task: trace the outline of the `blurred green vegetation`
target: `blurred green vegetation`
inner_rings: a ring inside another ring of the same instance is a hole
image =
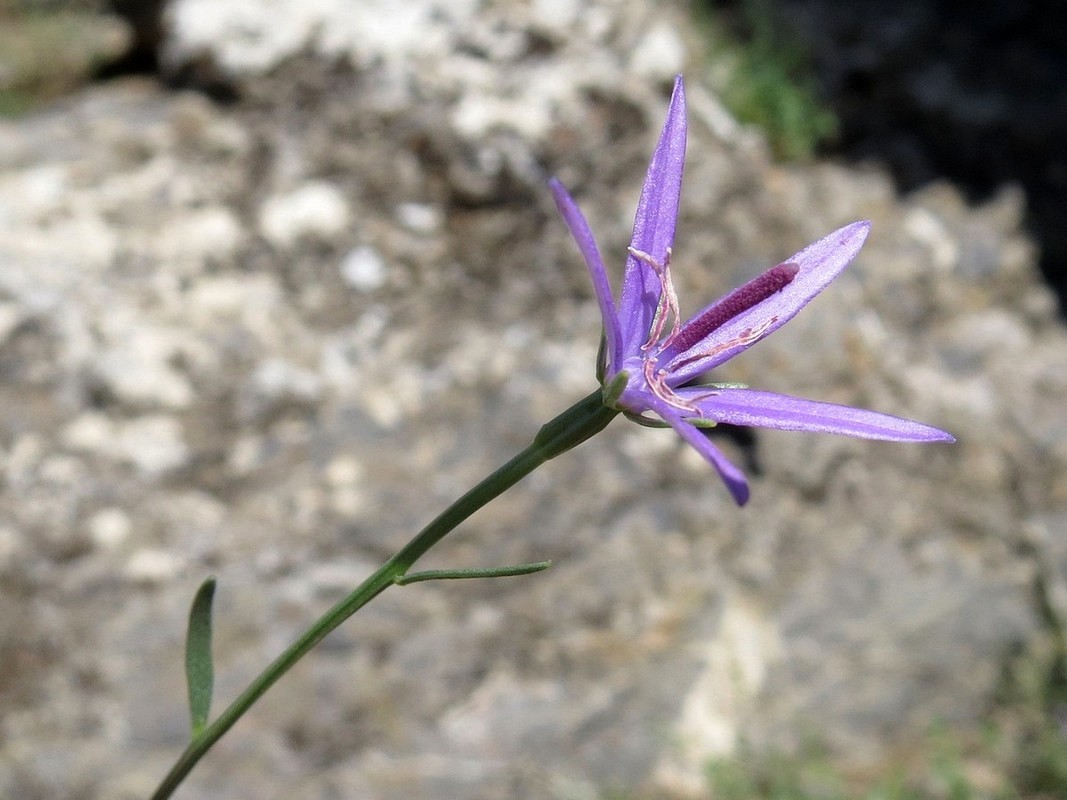
[[[1039,652],[1025,653],[1012,660],[1005,670],[999,699],[989,714],[989,721],[981,730],[960,730],[938,725],[909,752],[890,758],[879,774],[847,775],[835,769],[825,749],[811,742],[795,755],[757,754],[744,746],[736,757],[713,762],[708,768],[709,796],[715,800],[1062,800],[1067,797],[1067,679],[1064,640],[1055,630]]]
[[[130,44],[129,26],[116,16],[109,13],[103,0],[0,0],[0,116],[17,115],[87,83],[98,66],[121,55]]]
[[[973,800],[1021,798],[1008,789],[1000,776],[977,770],[963,755],[958,742],[946,731],[934,731],[924,740],[925,756],[917,763],[895,767],[878,776],[847,777],[834,769],[824,751],[813,745],[793,758],[779,754],[759,758],[745,752],[736,759],[715,762],[709,765],[708,773],[712,796],[717,800]]]
[[[809,53],[773,19],[768,0],[743,0],[737,12],[728,14],[708,0],[700,0],[694,6],[694,13],[705,34],[708,44],[709,76],[722,101],[740,122],[756,125],[764,131],[776,157],[786,161],[805,161],[812,157],[820,143],[833,139],[837,131],[837,118],[819,99]]]

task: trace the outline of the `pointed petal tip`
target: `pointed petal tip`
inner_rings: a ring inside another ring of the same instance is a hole
[[[869,220],[860,220],[844,226],[835,232],[841,237],[842,244],[847,241],[851,242],[855,237],[859,241],[855,243],[857,248],[863,244],[870,232],[872,224]]]
[[[682,137],[682,154],[684,158],[684,139],[685,135],[687,111],[684,83],[681,74],[675,78],[667,113],[667,118],[664,128],[665,133],[670,129],[680,127]]]
[[[743,480],[739,483],[729,481],[724,478],[727,487],[736,503],[740,507],[745,506],[750,498],[750,490],[747,481]]]
[[[889,419],[895,419],[899,429],[896,436],[864,437],[862,438],[879,438],[890,441],[911,442],[923,444],[930,443],[956,443],[956,437],[946,431],[927,424],[904,418],[895,418],[884,415]],[[877,412],[867,412],[873,414]]]
[[[750,488],[744,473],[725,457],[709,440],[707,449],[701,453],[706,459],[710,461],[719,474],[721,479],[737,505],[742,508],[748,501],[750,497]],[[709,458],[709,450],[713,455]]]
[[[834,434],[874,440],[924,443],[956,441],[952,435],[938,428],[920,422],[875,411],[752,389],[722,389],[708,394],[706,387],[691,387],[676,390],[683,399],[698,408],[702,417],[724,423],[749,427]]]
[[[671,407],[665,403],[656,402],[651,404],[652,409],[658,414],[687,442],[714,467],[738,506],[746,505],[750,495],[748,482],[743,472],[722,453],[705,433],[683,418]]]
[[[895,436],[865,436],[860,438],[882,439],[888,441],[896,441],[906,443],[916,443],[920,444],[937,443],[951,444],[957,441],[955,437],[947,432],[921,423],[912,422],[910,428]]]
[[[843,226],[826,235],[792,256],[786,262],[796,263],[801,267],[801,271],[819,276],[812,283],[812,292],[805,292],[801,307],[820,291],[850,263],[852,262],[866,241],[871,228],[871,221],[861,220]]]
[[[682,75],[678,74],[675,78],[672,91],[672,99],[677,97],[684,102],[684,80]]]
[[[856,235],[859,240],[860,245],[864,244],[869,235],[872,228],[872,224],[869,220],[864,220],[853,224],[855,224],[857,231]]]

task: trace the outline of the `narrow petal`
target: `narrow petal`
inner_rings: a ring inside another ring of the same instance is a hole
[[[673,243],[678,212],[686,145],[686,107],[682,77],[677,76],[665,124],[651,159],[635,217],[631,247],[645,254],[657,264],[665,265]],[[622,332],[622,353],[634,354],[646,340],[663,288],[660,276],[651,262],[631,255],[627,259],[619,309]]]
[[[717,328],[704,339],[680,353],[666,349],[659,360],[669,374],[668,385],[678,386],[730,359],[779,328],[796,315],[807,303],[827,286],[854,259],[868,235],[871,223],[861,220],[844,227],[817,241],[783,262],[797,265],[799,269],[791,282],[782,289]]]
[[[715,389],[695,386],[676,390],[678,395],[698,408],[702,415],[715,421],[734,425],[838,434],[868,439],[910,442],[956,441],[948,432],[917,422],[869,410],[810,400],[769,392],[746,389]]]
[[[683,439],[697,450],[718,472],[737,504],[742,507],[749,498],[750,492],[747,480],[743,472],[725,457],[704,432],[682,418],[676,410],[667,404],[657,401],[652,407]]]
[[[609,363],[617,367],[621,362],[619,318],[606,268],[602,260],[594,237],[583,214],[577,204],[558,180],[554,178],[549,181],[549,186],[561,215],[577,244],[587,264],[602,317]]]

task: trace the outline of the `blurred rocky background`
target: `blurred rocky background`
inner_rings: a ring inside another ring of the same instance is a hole
[[[722,371],[721,379],[912,416],[955,432],[956,446],[907,446],[777,432],[723,438],[723,446],[754,474],[751,505],[738,511],[712,471],[670,433],[617,422],[594,441],[550,464],[454,533],[422,566],[488,566],[551,558],[556,565],[535,577],[394,588],[350,621],[280,683],[199,765],[177,797],[452,798],[763,797],[784,780],[799,797],[859,796],[895,780],[910,797],[1058,796],[1067,784],[1064,617],[1067,613],[1067,337],[1024,224],[1029,205],[1021,181],[1007,180],[979,203],[945,179],[902,196],[886,167],[827,159],[781,161],[782,146],[724,101],[747,51],[712,47],[726,25],[689,4],[588,0],[274,0],[176,0],[163,6],[7,3],[0,17],[3,97],[20,112],[0,124],[0,796],[23,798],[145,798],[187,739],[181,653],[188,603],[205,576],[217,575],[217,709],[276,654],[448,502],[528,442],[539,424],[591,390],[600,320],[584,268],[544,188],[550,174],[570,186],[620,270],[641,180],[676,71],[688,75],[691,140],[674,270],[688,311],[849,220],[871,218],[875,231],[854,266],[793,323]],[[73,52],[74,36],[27,41],[67,13],[87,21],[91,42],[56,78],[48,71]]]

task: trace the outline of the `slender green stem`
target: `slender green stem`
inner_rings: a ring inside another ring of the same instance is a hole
[[[581,443],[601,431],[619,412],[604,405],[602,391],[598,389],[542,427],[529,446],[466,493],[431,522],[395,555],[351,593],[340,601],[315,622],[286,650],[273,661],[218,717],[195,736],[152,796],[152,800],[168,799],[191,770],[206,753],[271,686],[318,643],[358,610],[404,575],[413,564],[446,535],[476,511],[501,494],[542,464]]]

